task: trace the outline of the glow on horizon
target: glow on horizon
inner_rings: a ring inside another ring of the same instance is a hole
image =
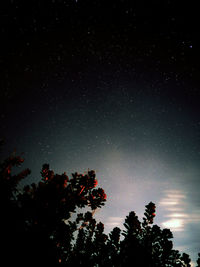
[[[165,196],[164,197],[159,203],[159,205],[164,207],[167,212],[167,213],[164,217],[170,218],[160,224],[165,228],[168,228],[175,232],[176,231],[183,231],[184,229],[185,223],[185,219],[189,218],[188,217],[188,214],[184,213],[184,209],[182,208],[184,205],[183,200],[187,197],[179,190],[166,190],[168,191],[164,191]]]
[[[182,219],[174,218],[173,219],[163,222],[162,225],[164,228],[168,228],[172,230],[173,231],[183,231],[184,229],[184,224]]]

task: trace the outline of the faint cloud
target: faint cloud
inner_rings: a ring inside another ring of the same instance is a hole
[[[166,217],[179,218],[189,218],[189,215],[188,214],[180,213],[171,213],[173,214],[166,215]]]
[[[189,207],[189,204],[187,198],[187,194],[182,192],[181,190],[168,190],[164,191],[164,197],[160,200],[159,205],[165,209],[166,211],[164,217],[169,218],[161,223],[161,225],[165,228],[169,228],[174,232],[180,231],[184,231],[187,224],[190,223],[196,223],[200,221],[200,211],[191,207]]]
[[[181,212],[185,209],[182,208],[174,207],[167,207],[165,208],[169,211],[176,212]],[[161,205],[160,203],[162,202],[158,203]]]
[[[181,219],[175,218],[173,218],[169,220],[162,223],[162,225],[164,228],[168,228],[172,230],[173,231],[183,231],[184,229],[184,221]]]
[[[174,200],[175,201],[164,199],[160,202],[158,203],[162,206],[167,206],[168,208],[169,204],[171,206],[172,205],[173,206],[178,204],[178,201]]]
[[[110,227],[116,227],[119,226],[117,227],[121,226],[122,222],[123,223],[124,218],[120,217],[108,217],[106,223],[105,224]]]
[[[167,212],[164,216],[170,218],[170,219],[163,222],[161,224],[164,228],[168,228],[172,230],[173,232],[178,231],[183,231],[184,229],[184,220],[187,216],[182,207],[184,206],[183,204],[185,197],[186,199],[185,194],[184,194],[179,190],[168,190],[164,191],[164,196],[159,203],[160,206],[164,207]]]

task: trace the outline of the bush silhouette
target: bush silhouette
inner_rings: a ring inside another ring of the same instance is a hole
[[[96,173],[92,170],[84,174],[73,173],[71,179],[65,173],[61,174],[55,174],[50,168],[48,164],[44,164],[41,171],[41,181],[37,184],[26,185],[21,191],[19,188],[19,182],[30,174],[30,170],[26,169],[17,174],[12,174],[12,168],[16,166],[20,166],[24,160],[20,156],[12,155],[1,163],[0,168],[1,211],[2,215],[1,225],[2,259],[6,266],[12,266],[18,264],[21,266],[43,265],[60,266],[127,266],[146,267],[163,266],[191,266],[189,255],[184,253],[181,255],[178,251],[173,249],[172,232],[168,229],[162,229],[158,226],[153,224],[154,218],[156,214],[156,207],[154,203],[150,202],[146,207],[143,219],[141,223],[134,211],[131,211],[124,221],[124,230],[121,235],[121,228],[115,227],[107,236],[104,232],[104,225],[100,222],[97,223],[93,216],[96,208],[100,208],[105,204],[106,198],[106,194],[102,188],[96,188],[97,184]],[[77,208],[81,209],[87,207],[90,209],[83,213],[77,212]],[[199,267],[199,258],[197,262]]]

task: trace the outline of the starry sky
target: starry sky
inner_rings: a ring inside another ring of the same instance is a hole
[[[139,1],[117,0],[113,1],[93,0],[79,0],[25,1],[9,0],[0,2],[0,34],[1,38],[0,51],[0,114],[1,136],[7,140],[2,152],[4,156],[16,149],[17,153],[24,152],[25,162],[23,167],[30,167],[32,171],[29,181],[38,181],[42,163],[49,163],[51,168],[59,173],[83,172],[92,169],[96,170],[99,185],[106,191],[108,197],[106,206],[96,212],[96,218],[103,221],[107,232],[116,226],[122,226],[125,217],[133,209],[141,219],[146,205],[151,201],[156,202],[157,210],[156,223],[173,231],[175,248],[190,254],[194,262],[200,249],[200,198],[199,194],[200,184],[200,111],[199,26],[198,9],[193,1],[185,4],[181,1]]]

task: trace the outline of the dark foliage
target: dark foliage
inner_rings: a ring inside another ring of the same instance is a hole
[[[197,266],[198,267],[200,267],[200,253],[198,253]]]
[[[20,166],[24,161],[21,157],[13,155],[2,162],[0,166],[1,210],[2,214],[1,225],[2,260],[5,266],[13,266],[17,264],[20,266],[49,266],[108,266],[120,266],[152,267],[183,266],[187,267],[191,266],[189,256],[184,253],[180,255],[179,251],[173,249],[173,244],[171,240],[174,237],[169,229],[162,229],[158,226],[153,224],[156,210],[155,204],[151,202],[146,206],[143,220],[141,223],[133,210],[125,219],[124,226],[125,229],[122,233],[123,239],[121,237],[121,230],[117,227],[112,230],[107,236],[104,232],[104,226],[101,222],[97,223],[93,216],[95,209],[103,206],[106,200],[106,194],[102,188],[95,188],[97,184],[96,176],[94,171],[89,171],[84,175],[76,173],[72,174],[72,178],[70,178],[64,173],[60,175],[53,172],[47,163],[43,165],[41,173],[41,181],[37,184],[26,185],[20,192],[18,183],[30,174],[30,169],[22,170],[19,174],[12,174],[12,168],[16,166]],[[86,206],[91,210],[84,213],[78,213],[77,208],[85,208]],[[199,258],[196,263],[200,266]]]

